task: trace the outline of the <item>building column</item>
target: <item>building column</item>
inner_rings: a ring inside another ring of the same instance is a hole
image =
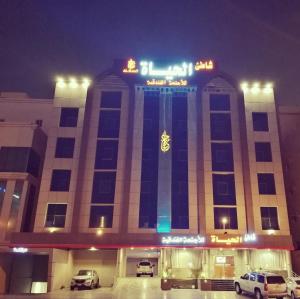
[[[158,175],[158,190],[157,213],[157,233],[167,233],[171,231],[171,209],[172,175],[172,150],[171,143],[172,121],[172,93],[167,91],[168,89],[163,90],[160,96],[160,102],[159,107],[160,111],[159,118],[159,135],[161,139],[160,142],[159,154]]]

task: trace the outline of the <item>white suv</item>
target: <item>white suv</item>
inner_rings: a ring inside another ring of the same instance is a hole
[[[137,277],[140,277],[142,275],[151,275],[149,276],[153,277],[153,269],[154,265],[153,265],[147,260],[142,260],[144,261],[140,261],[137,265],[136,274]]]
[[[247,273],[234,282],[235,288],[237,294],[241,294],[243,292],[254,294],[256,299],[269,298],[279,298],[283,299],[287,294],[287,286],[284,278],[280,275],[272,273],[264,272],[251,272]]]
[[[98,288],[99,286],[99,278],[97,272],[94,270],[79,270],[79,272],[74,276],[73,277],[71,281],[70,289],[73,290],[76,288],[91,288],[89,289]]]

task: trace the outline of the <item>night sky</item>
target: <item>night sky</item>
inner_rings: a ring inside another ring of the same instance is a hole
[[[17,0],[0,0],[0,91],[25,91],[34,97],[49,98],[53,96],[54,79],[56,75],[96,75],[111,66],[114,58],[125,58],[129,57],[168,60],[193,61],[199,58],[212,58],[217,62],[221,70],[234,76],[238,81],[251,80],[274,81],[277,99],[280,104],[300,104],[300,0],[146,0]]]

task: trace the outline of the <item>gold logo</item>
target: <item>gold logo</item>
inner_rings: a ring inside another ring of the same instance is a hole
[[[170,137],[166,132],[166,130],[164,130],[161,136],[161,151],[164,152],[168,152],[170,149]]]
[[[136,67],[136,61],[132,59],[129,59],[127,62],[127,68],[123,69],[123,73],[138,73],[138,69]]]

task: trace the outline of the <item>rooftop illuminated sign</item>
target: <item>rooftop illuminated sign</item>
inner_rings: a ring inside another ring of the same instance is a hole
[[[196,73],[204,71],[212,71],[215,67],[214,62],[211,60],[205,61],[201,60],[194,62],[182,62],[177,64],[173,64],[167,65],[163,67],[158,67],[153,61],[143,60],[138,63],[134,59],[130,58],[127,62],[126,68],[123,68],[122,72],[126,74],[138,74],[143,77],[149,78],[146,83],[148,85],[156,85],[179,86],[183,86],[187,85],[186,79],[193,76],[195,72]]]
[[[201,244],[205,243],[205,237],[203,237],[199,235],[195,236],[171,236],[163,237],[162,239],[162,243],[168,245],[194,245]]]

